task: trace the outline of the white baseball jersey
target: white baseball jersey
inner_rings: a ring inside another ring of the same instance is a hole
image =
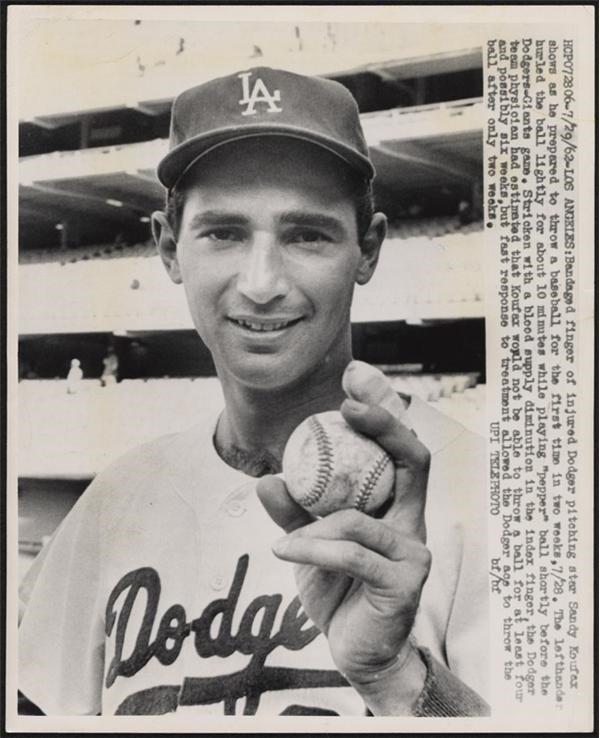
[[[364,715],[364,703],[333,666],[326,639],[304,615],[296,593],[292,565],[275,558],[269,544],[283,534],[263,509],[255,493],[256,480],[226,465],[213,448],[214,422],[156,440],[127,454],[94,480],[29,571],[21,591],[28,605],[20,628],[20,690],[49,715],[205,713],[220,714],[317,714]],[[415,640],[485,697],[487,680],[487,601],[485,507],[485,460],[483,441],[414,397],[409,410],[410,422],[432,454],[427,504],[428,545],[434,558],[413,631]]]

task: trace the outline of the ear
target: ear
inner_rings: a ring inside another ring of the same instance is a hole
[[[165,267],[172,281],[177,284],[182,284],[182,279],[177,256],[177,243],[170,224],[164,212],[160,211],[152,212],[151,221],[152,233],[159,253]]]
[[[361,255],[355,278],[356,283],[360,285],[366,284],[371,278],[377,265],[381,246],[385,238],[387,231],[387,218],[383,213],[378,212],[373,215],[371,223],[360,245],[361,251]]]

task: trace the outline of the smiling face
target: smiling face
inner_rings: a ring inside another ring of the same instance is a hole
[[[312,145],[288,139],[264,141],[254,139],[226,145],[200,160],[186,180],[184,204],[176,240],[164,216],[155,216],[154,228],[161,254],[173,281],[183,283],[194,326],[212,353],[221,379],[256,388],[275,389],[296,383],[327,365],[337,372],[350,358],[350,308],[355,282],[366,283],[373,271],[385,225],[381,214],[359,247],[355,208],[344,163]]]

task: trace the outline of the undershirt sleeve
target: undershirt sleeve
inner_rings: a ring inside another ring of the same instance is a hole
[[[479,695],[455,676],[445,667],[433,658],[427,648],[418,648],[421,656],[427,667],[427,675],[424,687],[412,711],[413,716],[418,717],[484,717],[490,715],[490,707]]]

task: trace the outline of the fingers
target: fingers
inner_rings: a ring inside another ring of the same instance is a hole
[[[299,564],[306,564],[345,574],[376,587],[404,587],[409,579],[423,583],[429,571],[431,558],[428,550],[418,539],[405,536],[382,521],[378,521],[356,511],[347,510],[337,512],[293,532],[274,544],[273,551],[279,558]],[[404,583],[399,581],[398,564],[410,564],[401,578],[408,579]]]
[[[401,419],[406,426],[410,427],[406,414],[406,409],[404,403],[392,386],[385,374],[375,367],[361,361],[353,360],[347,365],[342,378],[342,386],[349,399],[353,399],[369,405],[378,405],[389,411],[394,417]]]
[[[424,515],[430,460],[430,452],[410,430],[383,408],[346,400],[342,405],[341,411],[345,419],[356,431],[370,437],[390,454],[396,466],[394,499],[383,517],[388,523],[410,535],[415,535],[424,543],[426,534]]]
[[[295,531],[288,537],[295,538],[299,537],[334,541],[341,540],[351,541],[388,558],[397,561],[410,557],[421,544],[417,540],[404,535],[384,521],[375,519],[358,511],[349,509],[335,512],[304,527]]]
[[[411,465],[417,468],[429,469],[430,455],[428,450],[408,427],[395,418],[383,408],[378,406],[371,406],[352,400],[345,400],[341,407],[341,412],[348,423],[357,431],[375,440],[380,446],[386,450],[399,466]]]
[[[389,583],[390,577],[389,567],[391,563],[383,557],[351,541],[338,541],[324,540],[299,536],[292,536],[276,541],[273,547],[274,554],[284,560],[296,563],[314,566],[318,568],[345,574],[353,578],[376,587],[384,587]]]
[[[257,485],[257,494],[267,512],[275,523],[288,533],[311,522],[315,519],[291,498],[282,479],[276,476],[267,475],[261,478]]]

